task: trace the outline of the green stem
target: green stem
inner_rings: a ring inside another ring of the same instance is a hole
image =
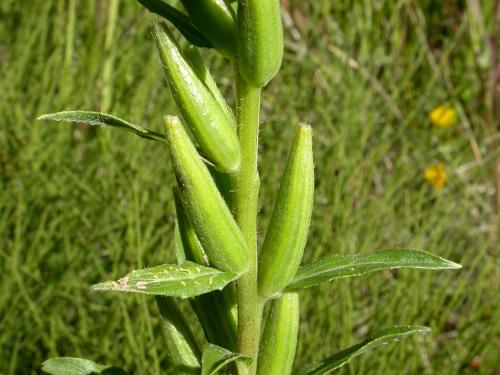
[[[260,183],[257,167],[258,137],[259,125],[260,99],[261,89],[247,85],[243,79],[238,73],[237,84],[237,109],[238,135],[240,143],[242,159],[240,169],[232,178],[234,210],[237,222],[247,242],[250,253],[251,260],[248,272],[237,281],[238,315],[238,352],[257,358],[258,353],[261,327],[263,302],[258,295],[257,284],[257,208]],[[249,374],[255,374],[256,364],[255,360]]]

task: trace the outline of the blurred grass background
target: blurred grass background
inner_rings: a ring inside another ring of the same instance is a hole
[[[315,133],[316,192],[314,217],[305,257],[308,261],[326,254],[364,252],[391,246],[417,247],[461,263],[465,267],[457,272],[383,272],[361,279],[340,281],[302,293],[302,319],[297,365],[321,358],[361,339],[367,333],[390,325],[419,324],[432,327],[430,336],[403,340],[357,359],[340,373],[351,374],[500,374],[500,289],[498,231],[498,129],[498,69],[494,48],[499,36],[499,1],[374,0],[370,1],[282,1],[286,38],[285,60],[279,76],[264,90],[260,156],[262,184],[261,232],[265,231],[295,124],[301,120],[312,123]],[[132,0],[52,0],[24,2],[1,0],[0,13],[0,374],[38,374],[41,361],[57,355],[79,356],[123,367],[134,374],[160,374],[167,363],[161,329],[152,297],[90,293],[90,284],[122,276],[129,270],[173,260],[174,207],[170,189],[174,181],[165,147],[116,130],[51,125],[34,121],[39,114],[69,109],[109,110],[114,114],[160,131],[162,115],[176,111],[153,48],[150,25],[154,18]],[[427,113],[443,103],[457,110],[458,122],[453,128],[439,129],[430,124]],[[232,99],[232,72],[229,64],[209,52],[205,53],[224,92]],[[444,164],[449,178],[444,188],[436,189],[424,180],[425,168],[436,161]]]

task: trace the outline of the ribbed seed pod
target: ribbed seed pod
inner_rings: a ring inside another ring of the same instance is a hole
[[[236,52],[236,16],[232,7],[224,0],[180,0],[188,13],[192,21],[198,28],[206,39],[209,40],[218,51],[225,56],[231,58],[235,56]]]
[[[229,285],[224,290],[212,292],[190,299],[190,303],[198,318],[202,326],[208,341],[231,350],[235,350],[237,331],[237,314],[234,294]],[[211,266],[196,235],[190,220],[186,214],[177,189],[174,189],[174,194],[177,217],[179,235],[181,239],[185,260],[192,261],[205,266]]]
[[[201,149],[208,159],[214,163],[215,167],[224,172],[235,172],[239,167],[241,157],[239,143],[235,128],[234,119],[230,118],[209,89],[201,80],[183,56],[172,35],[166,26],[162,24],[154,27],[158,49],[173,95],[184,120],[189,127]]]
[[[179,185],[180,192],[184,207],[190,219],[196,234],[211,263],[220,270],[240,275],[248,270],[249,262],[248,248],[241,232],[223,198],[217,188],[210,174],[178,118],[174,116],[166,116],[165,121],[166,133],[173,165]]]
[[[259,352],[257,375],[287,375],[291,374],[296,349],[299,323],[299,298],[297,293],[284,293],[280,298],[273,301],[263,334]]]
[[[238,65],[240,72],[247,82],[247,83],[256,87],[264,87],[275,75],[278,71],[281,65],[283,53],[283,34],[279,0],[238,0],[237,27],[238,25],[237,48]]]
[[[188,46],[184,51],[186,57],[194,70],[202,82],[206,85],[221,107],[225,112],[228,118],[230,118],[233,125],[236,126],[236,121],[233,112],[220,92],[214,79],[204,61],[197,47],[193,46]]]
[[[166,338],[166,347],[172,363],[176,369],[186,375],[191,375],[199,374],[201,361],[200,362],[201,355],[200,350],[192,332],[183,314],[177,306],[177,301],[171,297],[156,296],[156,300],[161,316]]]
[[[279,294],[284,287],[292,280],[300,264],[307,239],[313,206],[314,180],[314,170],[312,150],[312,131],[309,125],[302,124],[297,127],[293,144],[282,179],[278,196],[260,255],[259,264],[258,282],[260,295],[269,298]]]

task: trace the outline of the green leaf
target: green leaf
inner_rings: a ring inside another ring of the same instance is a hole
[[[324,258],[318,261],[304,266],[299,269],[293,281],[288,285],[287,290],[293,290],[311,287],[321,283],[336,279],[359,276],[363,276],[373,272],[381,270],[403,268],[436,270],[447,269],[460,269],[461,265],[423,251],[407,249],[396,248],[377,251],[370,254],[344,255],[340,255]]]
[[[156,295],[161,295],[175,297],[188,298],[200,295],[216,290],[221,290],[230,282],[236,279],[236,275],[233,273],[223,272],[214,268],[206,267],[187,261],[180,265],[167,264],[141,270],[133,271],[117,281],[113,281],[97,284],[92,287],[95,290],[104,291],[132,292]]]
[[[128,122],[109,114],[91,111],[64,111],[51,114],[45,114],[38,117],[38,120],[47,120],[61,122],[71,122],[83,124],[98,125],[105,125],[122,128],[134,133],[143,138],[159,141],[166,142],[165,136],[164,135],[147,129],[139,125]]]
[[[201,375],[214,375],[219,374],[219,372],[231,364],[236,363],[239,369],[248,369],[253,362],[253,358],[238,353],[234,353],[224,348],[211,344],[209,344],[203,353],[202,360],[202,368]]]
[[[342,351],[337,353],[330,357],[318,363],[306,365],[293,374],[296,375],[319,375],[326,374],[333,370],[337,369],[346,364],[354,358],[365,352],[373,349],[393,341],[399,341],[400,339],[410,335],[426,333],[430,331],[430,329],[426,327],[416,326],[407,326],[405,327],[395,327],[382,330],[372,336],[357,344]]]
[[[171,22],[187,40],[196,46],[208,48],[212,48],[212,44],[203,36],[196,26],[193,25],[188,16],[172,6],[160,0],[138,0],[141,4],[151,12],[157,14]]]
[[[114,375],[125,375],[126,373],[122,369],[115,367],[101,365],[89,360],[85,359],[66,357],[57,357],[44,361],[42,364],[42,371],[52,375],[86,375],[91,374]]]

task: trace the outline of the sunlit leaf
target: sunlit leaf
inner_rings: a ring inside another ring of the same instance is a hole
[[[119,127],[134,133],[143,138],[165,142],[165,137],[164,135],[147,129],[139,125],[131,123],[109,114],[91,111],[64,111],[51,114],[45,114],[38,117],[38,120],[47,120],[61,122],[70,122],[82,124],[101,125]]]
[[[52,375],[87,375],[91,374],[112,375],[125,375],[126,373],[122,369],[115,367],[101,365],[89,360],[85,359],[66,357],[57,357],[46,360],[42,364],[42,371]]]
[[[179,265],[167,264],[145,269],[133,271],[117,281],[104,282],[93,286],[93,290],[105,291],[132,292],[175,297],[188,298],[207,293],[216,290],[221,290],[230,282],[236,279],[236,275],[232,273],[223,272],[214,268],[206,267],[188,261]]]
[[[360,276],[364,276],[373,272],[382,270],[403,268],[435,270],[454,269],[462,268],[459,264],[450,261],[429,253],[422,251],[407,249],[396,248],[377,251],[371,254],[345,255],[340,255],[328,257],[304,266],[300,268],[292,282],[287,286],[286,290],[292,290],[306,288],[325,282],[341,278]]]
[[[157,14],[171,22],[188,41],[197,46],[202,47],[211,48],[212,44],[203,36],[196,26],[194,26],[188,16],[177,9],[161,0],[138,0],[141,4],[151,12]]]
[[[409,335],[426,333],[430,331],[430,329],[426,327],[414,326],[409,326],[405,327],[397,327],[385,329],[377,333],[363,341],[353,346],[341,351],[326,359],[320,362],[306,365],[293,374],[296,375],[319,375],[326,374],[346,364],[354,358],[365,352],[389,343],[393,341],[397,341]]]
[[[203,353],[202,360],[202,368],[201,375],[215,375],[228,366],[234,363],[237,364],[239,369],[242,370],[243,368],[248,369],[253,362],[252,358],[238,353],[234,353],[224,348],[211,344],[209,344]]]

